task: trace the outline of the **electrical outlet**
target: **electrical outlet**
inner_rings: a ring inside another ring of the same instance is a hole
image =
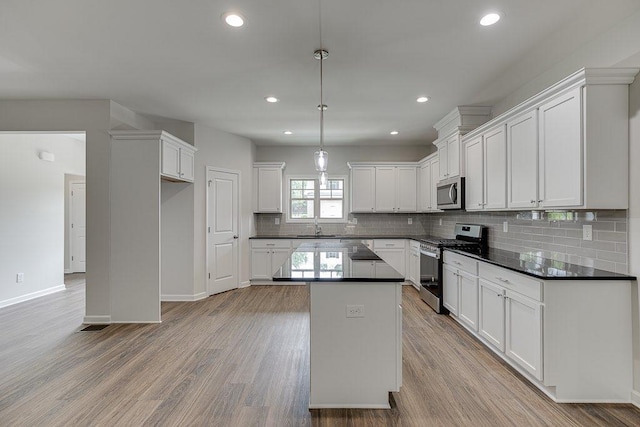
[[[439,226],[442,226],[443,225],[443,221],[441,217],[439,220]]]
[[[583,225],[583,240],[589,241],[593,240],[593,236],[592,225]]]
[[[508,223],[509,222],[505,221],[503,223],[503,232],[508,232]]]
[[[346,317],[349,318],[360,318],[364,317],[364,306],[362,305],[347,305],[346,308]]]
[[[17,273],[16,278],[16,283],[20,283],[24,282],[24,273]]]
[[[352,222],[355,226],[356,225],[358,221],[356,217],[353,217]]]
[[[413,222],[412,218],[410,216],[408,219],[408,223],[410,226]]]
[[[280,223],[280,218],[276,217],[275,220],[275,225],[279,225]]]

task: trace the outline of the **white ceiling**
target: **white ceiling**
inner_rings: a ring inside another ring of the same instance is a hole
[[[319,63],[312,54],[319,46],[319,0],[106,0],[1,0],[0,5],[0,98],[109,98],[139,113],[201,123],[249,138],[258,144],[318,144],[319,130]],[[546,42],[557,51],[548,61],[557,60],[558,48],[570,52],[640,7],[639,0],[321,0],[323,44],[330,54],[324,65],[325,128],[326,144],[425,144],[436,138],[432,125],[457,105],[489,105],[527,81],[512,77],[494,93],[483,95],[483,90],[532,51]],[[248,20],[239,30],[227,26],[219,17],[229,10],[239,10]],[[485,11],[500,9],[505,17],[493,27],[482,27],[477,23]],[[552,43],[570,22],[583,28],[561,43]],[[278,104],[268,104],[263,99],[270,94],[281,98]],[[414,101],[421,94],[432,99],[423,105]],[[553,63],[539,62],[540,72]],[[393,129],[401,131],[397,137],[388,134]],[[295,135],[285,136],[283,130],[292,130]]]

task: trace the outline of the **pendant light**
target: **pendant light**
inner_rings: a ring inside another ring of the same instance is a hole
[[[322,187],[326,186],[327,180],[327,174],[328,154],[324,149],[324,112],[327,108],[323,101],[323,62],[328,56],[328,51],[322,48],[322,34],[321,11],[321,5],[319,0],[319,19],[320,49],[314,50],[314,58],[320,61],[320,104],[318,108],[320,112],[320,149],[314,153],[314,159],[316,171],[320,172],[319,180]]]

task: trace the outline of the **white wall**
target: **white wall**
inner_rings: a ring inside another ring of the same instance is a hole
[[[85,175],[85,145],[83,141],[60,135],[30,134],[0,134],[0,235],[0,306],[20,300],[31,294],[43,293],[63,285],[65,234],[65,174]],[[37,156],[41,150],[55,154],[55,162],[43,161]],[[16,276],[19,272],[24,273],[24,283],[16,283]]]
[[[195,193],[194,216],[195,220],[194,229],[194,267],[195,295],[206,292],[206,255],[206,167],[210,166],[240,171],[240,213],[241,217],[240,226],[240,280],[241,284],[247,284],[249,280],[250,260],[249,256],[250,252],[248,237],[254,234],[254,220],[252,210],[252,169],[255,156],[255,145],[248,139],[227,133],[202,125],[195,124],[195,145],[198,149],[196,156]]]
[[[417,161],[435,151],[435,146],[430,143],[425,145],[415,146],[350,146],[344,147],[330,146],[324,147],[329,155],[328,171],[329,175],[349,175],[348,161],[358,162],[367,161]],[[256,146],[256,161],[263,162],[271,161],[286,162],[285,174],[297,174],[304,175],[315,174],[313,155],[318,148],[314,146]]]

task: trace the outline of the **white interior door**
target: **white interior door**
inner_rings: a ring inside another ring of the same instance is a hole
[[[71,243],[70,247],[71,251],[71,272],[86,272],[86,255],[85,257],[86,248],[86,184],[78,182],[76,183],[71,183]]]
[[[207,174],[208,190],[207,216],[208,220],[207,234],[208,259],[207,290],[209,295],[222,292],[239,287],[238,250],[239,246],[238,219],[239,207],[238,200],[238,193],[239,173],[235,172],[209,169]]]

